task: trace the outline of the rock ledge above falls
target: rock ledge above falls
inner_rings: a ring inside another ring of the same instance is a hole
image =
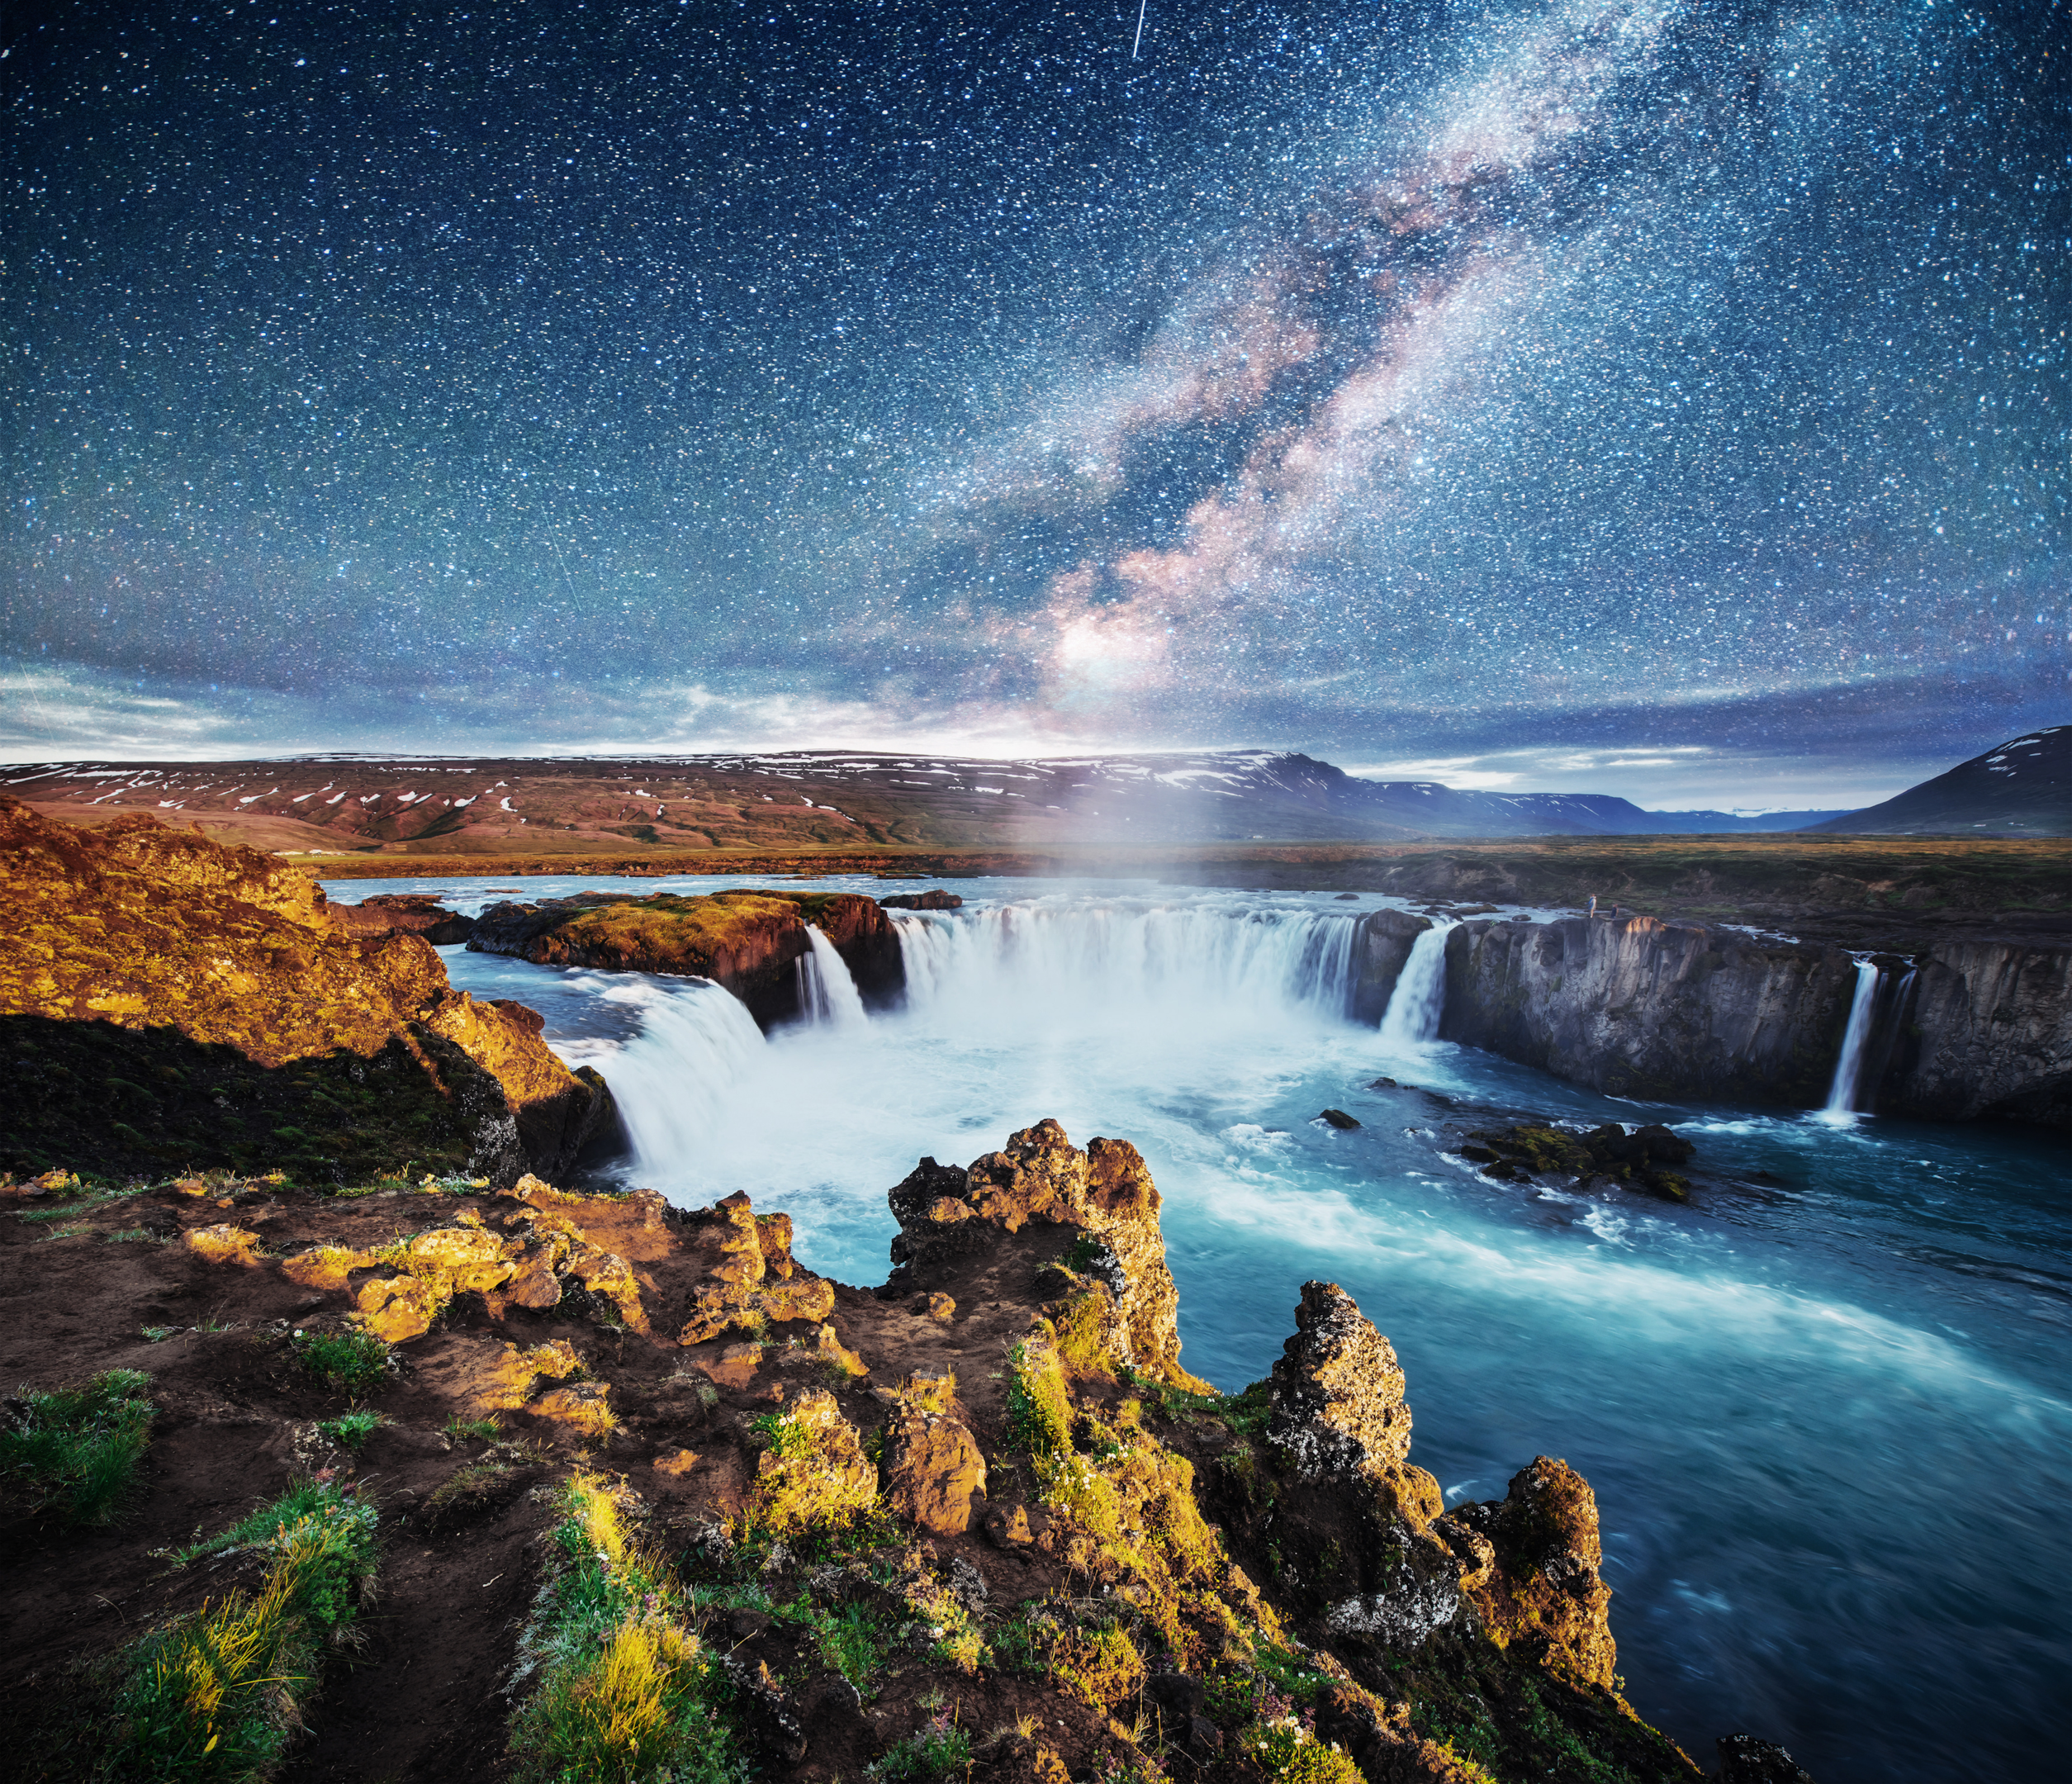
[[[0,1023],[13,1075],[0,1168],[32,1172],[58,1164],[114,1174],[278,1166],[322,1182],[405,1168],[467,1172],[508,1184],[529,1169],[561,1174],[610,1115],[609,1094],[595,1072],[571,1073],[543,1043],[534,1013],[453,991],[434,948],[415,933],[348,936],[332,924],[322,889],[269,857],[135,817],[88,830],[49,821],[0,795]]]
[[[538,963],[696,976],[714,980],[737,996],[765,1027],[799,1014],[795,965],[810,952],[809,925],[822,931],[842,959],[867,1007],[895,1004],[905,985],[903,961],[895,930],[876,901],[861,894],[746,889],[708,894],[586,893],[565,899],[493,904],[477,919],[467,944],[471,950],[514,956]]]

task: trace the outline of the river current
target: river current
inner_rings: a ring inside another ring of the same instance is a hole
[[[1302,1280],[1338,1280],[1395,1345],[1407,1374],[1417,1461],[1457,1500],[1501,1496],[1510,1475],[1541,1453],[1566,1458],[1595,1488],[1626,1694],[1710,1771],[1713,1736],[1742,1729],[1782,1743],[1823,1784],[2061,1777],[2072,1649],[2063,1610],[2072,1551],[2072,1182],[2062,1137],[2032,1132],[1614,1099],[1424,1034],[1434,1010],[1399,1004],[1378,1030],[1344,1013],[1353,923],[1384,900],[1112,883],[960,880],[961,912],[898,914],[909,984],[904,1011],[867,1015],[831,948],[813,957],[808,1020],[765,1037],[730,994],[703,981],[535,965],[442,948],[455,985],[541,1010],[549,1044],[610,1082],[636,1144],[625,1175],[688,1205],[739,1189],[794,1217],[801,1259],[845,1281],[882,1281],[894,1228],[884,1195],[922,1153],[961,1165],[1045,1115],[1081,1144],[1102,1133],[1136,1142],[1159,1185],[1187,1366],[1229,1390],[1264,1375],[1278,1354]],[[1368,1084],[1384,1074],[1408,1086],[1565,1121],[1667,1122],[1698,1144],[1700,1166],[1776,1179],[1760,1190],[1699,1191],[1692,1205],[1490,1182],[1432,1146],[1437,1104]],[[327,884],[339,903],[385,891],[431,891],[470,913],[502,897],[635,890],[625,880],[529,877],[514,885],[404,880]],[[637,890],[714,891],[757,881],[702,876],[640,882]],[[800,885],[884,894],[884,881],[837,877]],[[1316,1119],[1330,1105],[1365,1124],[1342,1132]]]

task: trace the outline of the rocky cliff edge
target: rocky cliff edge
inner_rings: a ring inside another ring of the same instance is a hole
[[[220,1175],[97,1197],[62,1174],[13,1188],[0,1231],[20,1292],[0,1338],[12,1429],[120,1391],[143,1450],[130,1493],[98,1526],[26,1464],[0,1472],[0,1734],[41,1778],[84,1777],[149,1741],[270,1739],[262,1776],[538,1780],[566,1776],[943,1784],[957,1777],[1011,1784],[1385,1784],[1594,1776],[1679,1781],[1701,1774],[1619,1696],[1593,1497],[1562,1462],[1534,1459],[1501,1501],[1444,1510],[1432,1478],[1408,1461],[1411,1422],[1393,1349],[1339,1287],[1303,1284],[1292,1336],[1268,1379],[1226,1397],[1182,1372],[1155,1185],[1126,1141],[1078,1146],[1047,1120],[965,1169],[925,1162],[892,1193],[903,1259],[883,1288],[846,1288],[799,1264],[788,1220],[734,1194],[705,1209],[672,1209],[652,1193],[584,1197],[528,1177],[502,1194],[452,1190],[336,1197]],[[144,1714],[157,1657],[262,1613],[304,1633],[289,1673]],[[1775,1752],[1739,1736],[1735,1763]]]
[[[571,1074],[543,1042],[540,1018],[515,1004],[478,1002],[452,989],[434,948],[414,933],[353,937],[332,925],[321,888],[254,851],[222,845],[138,815],[89,831],[54,823],[0,795],[0,1026],[12,1079],[0,1129],[0,1166],[30,1172],[60,1162],[111,1173],[272,1166],[325,1181],[400,1169],[467,1173],[508,1184],[529,1169],[561,1174],[609,1113],[609,1094],[595,1073]]]

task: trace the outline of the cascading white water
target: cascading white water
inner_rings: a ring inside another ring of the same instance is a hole
[[[1213,1004],[1258,1013],[1302,1011],[1311,1016],[1342,1017],[1348,1009],[1358,918],[1347,913],[1248,909],[1213,906],[1038,900],[946,917],[896,913],[910,1008],[927,1011],[1012,999],[1031,1013],[1125,1008],[1162,1022],[1177,1008]]]
[[[848,967],[832,943],[817,926],[807,924],[809,951],[796,962],[800,1019],[808,1025],[850,1030],[864,1026],[868,1020],[861,998]]]
[[[1436,1040],[1444,1012],[1445,993],[1445,951],[1450,924],[1437,924],[1416,937],[1394,988],[1380,1025],[1380,1037],[1385,1044],[1401,1046]]]
[[[1880,970],[1869,959],[1856,961],[1857,977],[1842,1042],[1826,1103],[1821,1113],[1828,1119],[1846,1119],[1853,1113],[1864,1054],[1871,1031]]]
[[[1842,1772],[1904,1783],[2049,1775],[2063,1689],[2047,1630],[2072,1551],[2055,1486],[2072,1445],[2062,1263],[2072,1247],[2047,1137],[1995,1124],[1822,1123],[1753,1109],[1621,1103],[1467,1047],[1429,1046],[1400,1070],[1374,1029],[1345,1019],[1324,929],[1353,942],[1356,911],[1320,896],[974,881],[961,913],[898,913],[910,1007],[853,1030],[795,1023],[764,1041],[738,1004],[715,987],[448,951],[457,986],[540,1007],[557,1048],[605,1069],[641,1147],[628,1177],[691,1205],[741,1189],[795,1217],[799,1257],[842,1280],[880,1281],[893,1228],[884,1195],[922,1153],[965,1163],[1041,1115],[1056,1116],[1079,1144],[1104,1133],[1136,1143],[1157,1178],[1189,1368],[1230,1388],[1264,1374],[1280,1349],[1299,1282],[1338,1280],[1400,1343],[1419,1397],[1418,1460],[1467,1500],[1498,1496],[1535,1440],[1560,1438],[1627,1530],[1619,1581],[1630,1626],[1653,1632],[1622,1656],[1635,1701],[1665,1728],[1709,1732],[1757,1698],[1779,1733],[1823,1731]],[[1446,1138],[1423,1097],[1370,1086],[1378,1070],[1470,1104],[1539,1110],[1576,1123],[1664,1119],[1693,1136],[1723,1184],[1766,1170],[1806,1193],[1699,1193],[1682,1208],[1626,1191],[1507,1184],[1434,1160]],[[1906,993],[1896,972],[1877,986],[1858,1038],[1856,1094],[1873,1101],[1885,1046],[1904,1029]],[[1151,906],[1194,909],[1225,938],[1168,970],[1162,938],[1184,931]],[[1805,1554],[1827,1555],[1846,1591],[1808,1592]],[[1358,1132],[1316,1124],[1325,1106],[1362,1117]],[[1689,1517],[1690,1480],[1706,1482],[1707,1516]],[[334,895],[429,887],[344,882]],[[1804,1487],[1781,1502],[1780,1470]]]
[[[608,1000],[639,1007],[640,1033],[606,1056],[586,1055],[580,1062],[596,1063],[605,1074],[633,1146],[637,1170],[644,1181],[668,1179],[720,1120],[739,1083],[767,1046],[747,1008],[723,988],[704,980],[676,980],[624,974],[600,994]]]

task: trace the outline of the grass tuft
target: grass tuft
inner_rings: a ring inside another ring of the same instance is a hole
[[[301,1722],[301,1707],[320,1675],[326,1641],[353,1620],[376,1572],[377,1512],[372,1504],[348,1489],[314,1481],[299,1483],[279,1500],[254,1512],[221,1535],[175,1555],[176,1566],[206,1554],[239,1547],[260,1548],[270,1559],[264,1583],[256,1596],[235,1593],[144,1636],[119,1658],[122,1682],[116,1694],[117,1723],[103,1764],[106,1776],[159,1784],[248,1784],[270,1776]]]
[[[296,1723],[296,1701],[315,1677],[317,1656],[306,1625],[293,1612],[292,1582],[277,1574],[255,1597],[236,1593],[144,1639],[126,1656],[127,1682],[116,1700],[121,1731],[110,1755],[115,1777],[173,1784],[173,1781],[257,1780],[272,1772]]]
[[[939,1710],[922,1728],[893,1746],[865,1768],[865,1777],[878,1784],[929,1784],[967,1769],[971,1759],[971,1741],[966,1731],[955,1723],[952,1710]]]
[[[317,1427],[320,1434],[339,1446],[356,1452],[363,1447],[376,1430],[390,1421],[382,1414],[369,1410],[356,1410],[330,1420],[320,1421]]]
[[[24,1482],[37,1506],[57,1506],[70,1524],[105,1524],[113,1518],[134,1488],[137,1469],[147,1445],[154,1407],[145,1397],[152,1378],[141,1371],[119,1369],[98,1374],[83,1387],[22,1395],[23,1410],[13,1428],[0,1431],[0,1470]]]
[[[531,1643],[541,1660],[542,1684],[513,1723],[511,1746],[522,1784],[745,1784],[749,1772],[732,1730],[721,1715],[722,1675],[686,1621],[686,1609],[670,1570],[629,1540],[618,1494],[598,1475],[579,1472],[564,1488],[562,1520],[553,1534],[562,1559],[549,1582],[545,1613]]]
[[[450,1416],[443,1432],[449,1437],[475,1439],[487,1441],[496,1440],[501,1431],[500,1421],[493,1416],[466,1421],[458,1413]]]
[[[386,1379],[391,1361],[390,1346],[372,1334],[358,1330],[334,1333],[296,1332],[291,1341],[296,1355],[306,1368],[334,1390],[356,1396],[368,1391]]]

